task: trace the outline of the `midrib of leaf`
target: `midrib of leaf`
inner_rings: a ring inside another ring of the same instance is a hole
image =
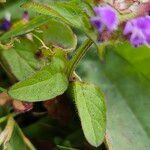
[[[91,124],[91,128],[92,128],[94,135],[92,136],[96,139],[93,141],[97,141],[97,139],[95,135],[96,135],[95,132],[94,127],[93,129],[93,125],[92,121],[93,123],[92,118],[89,112],[89,109],[86,103],[85,98],[84,98],[84,102],[87,109],[87,112],[90,118],[92,126]],[[83,88],[82,89],[82,93],[83,97],[85,96]],[[94,120],[94,119],[93,118],[93,120]]]
[[[91,128],[93,132],[92,131],[93,135],[92,137],[95,139],[92,141],[96,141],[94,143],[95,146],[97,146],[100,144],[96,142],[98,142],[98,140],[96,135],[96,131],[94,129],[94,124],[97,124],[97,126],[101,126],[100,128],[102,131],[103,127],[102,129],[103,122],[99,122],[94,118],[91,116],[89,109],[88,104],[90,103],[90,104],[93,104],[93,106],[97,108],[97,112],[100,112],[98,113],[102,115],[100,116],[103,116],[103,112],[99,110],[102,108],[98,108],[98,107],[94,102],[94,104],[91,102],[91,103],[90,102],[90,101],[86,102],[85,94],[84,90],[85,89],[81,87],[83,86],[80,87],[81,91],[84,101],[83,103],[86,109],[87,114],[86,112],[86,114],[90,117],[88,117],[90,120],[90,128]],[[76,101],[77,99],[76,105],[77,105],[80,103],[78,99],[77,94],[74,94]],[[74,89],[75,91],[73,92],[77,93],[77,91],[75,87]],[[83,117],[81,116],[80,115],[79,113],[79,117],[80,116],[79,118],[81,119],[80,117]],[[83,130],[83,126],[81,126],[82,128]],[[104,120],[103,120],[104,122],[106,121]],[[76,107],[79,108],[78,106]],[[82,121],[81,122],[82,124]]]
[[[32,84],[32,83],[22,87],[19,87],[19,90],[26,87],[37,85],[50,80],[53,78],[53,75],[57,76],[58,74],[62,74],[60,73],[54,73],[56,74],[52,74],[51,73],[52,77],[39,82],[38,80],[36,83]],[[18,88],[15,89],[18,90]],[[14,88],[13,92],[15,90]]]

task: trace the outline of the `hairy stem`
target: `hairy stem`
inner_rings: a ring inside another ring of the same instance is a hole
[[[93,43],[94,42],[90,39],[86,39],[88,40],[85,40],[83,44],[77,49],[77,51],[73,57],[70,61],[67,69],[67,75],[69,78],[70,80],[70,78],[72,75],[72,74],[76,67],[79,62],[86,53],[90,47]]]

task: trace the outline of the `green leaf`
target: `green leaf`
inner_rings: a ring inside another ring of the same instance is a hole
[[[25,34],[33,30],[43,24],[49,21],[50,17],[48,16],[38,16],[36,17],[27,23],[25,25],[23,22],[13,28],[9,31],[4,34],[0,37],[0,41],[5,41],[10,38],[20,35]]]
[[[8,118],[8,120],[5,128],[0,134],[0,146],[1,144],[3,148],[2,149],[13,150],[18,149],[18,146],[20,150],[23,150],[28,148],[30,150],[35,150],[34,146],[31,143],[23,134],[21,130],[14,120],[10,115]]]
[[[56,47],[59,47],[65,50],[74,50],[76,47],[77,43],[77,39],[75,35],[72,31],[70,27],[67,25],[63,23],[59,22],[55,20],[50,20],[45,27],[43,31],[43,35],[44,41],[46,44],[51,44]]]
[[[36,70],[40,68],[40,62],[35,58],[34,51],[38,50],[37,49],[37,48],[34,44],[34,43],[29,40],[25,39],[21,39],[19,43],[17,41],[14,46],[14,47],[7,50],[3,50],[2,55],[2,56],[7,63],[11,71],[18,80],[23,80],[30,76],[30,75],[34,74]]]
[[[139,47],[140,48],[135,48],[130,44],[126,42],[127,43],[121,44],[117,44],[114,49],[117,54],[130,64],[130,65],[134,67],[136,71],[141,73],[142,74],[147,78],[150,79],[150,70],[148,69],[150,65],[150,48],[149,48],[145,46]]]
[[[13,131],[13,132],[9,141],[7,144],[7,148],[8,150],[17,149],[19,146],[19,149],[24,150],[22,149],[26,149],[26,147],[25,143],[22,138],[21,135],[21,133],[20,133],[18,128],[15,124]]]
[[[120,49],[116,49],[112,47],[108,47],[106,50],[105,60],[100,63],[95,55],[95,52],[91,51],[89,57],[85,59],[80,67],[79,71],[81,76],[86,80],[92,82],[99,85],[103,90],[106,96],[107,104],[107,129],[111,145],[110,149],[115,150],[131,150],[135,149],[136,150],[144,149],[145,150],[149,150],[150,144],[149,137],[150,139],[150,118],[149,120],[150,112],[150,103],[149,99],[150,95],[150,83],[149,79],[144,75],[148,74],[143,70],[149,70],[148,64],[150,57],[149,48],[143,47],[137,49],[129,47],[125,44],[120,47]],[[87,71],[93,68],[91,72]],[[118,55],[119,52],[123,55]]]
[[[67,3],[68,2],[64,3],[60,3],[62,2],[56,3],[58,2],[52,3],[48,6],[43,5],[39,3],[29,2],[22,4],[22,6],[23,8],[30,9],[36,12],[46,15],[56,18],[60,19],[66,23],[68,23],[70,25],[74,26],[78,28],[81,28],[82,24],[82,21],[83,13],[80,8],[73,4]]]
[[[31,102],[48,100],[53,98],[64,93],[68,86],[68,81],[67,77],[64,72],[65,67],[66,63],[64,62],[64,58],[61,57],[63,56],[55,56],[52,61],[50,65],[44,67],[34,75],[28,79],[18,83],[12,86],[8,92],[10,96],[14,98],[19,100]]]
[[[9,150],[13,150],[18,149],[18,146],[20,150],[27,149],[32,150],[36,150],[36,149],[32,144],[23,134],[21,130],[17,124],[15,122],[15,124],[12,135],[9,142],[8,141],[7,148]]]
[[[98,87],[94,86],[95,85],[79,82],[75,82],[71,84],[71,90],[73,91],[70,91],[73,95],[75,102],[79,115],[80,118],[83,131],[86,138],[90,144],[96,147],[100,145],[103,141],[105,133],[106,123],[106,111],[104,99],[103,95]]]

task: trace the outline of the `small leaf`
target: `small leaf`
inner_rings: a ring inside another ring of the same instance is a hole
[[[44,67],[34,75],[28,79],[18,83],[12,86],[8,92],[14,99],[31,102],[48,100],[53,98],[64,93],[68,86],[68,82],[67,77],[64,72],[65,67],[65,63],[62,57],[56,56],[55,56],[52,61],[50,65]]]
[[[10,38],[20,35],[28,33],[28,32],[33,30],[43,24],[49,21],[50,17],[48,16],[38,16],[36,17],[27,23],[25,25],[24,23],[20,24],[17,26],[13,28],[9,31],[4,34],[0,37],[0,41],[4,41]]]
[[[96,147],[100,145],[103,141],[105,135],[106,125],[106,111],[104,99],[103,95],[98,87],[96,87],[93,85],[85,83],[79,82],[75,82],[71,84],[71,88],[76,105],[79,115],[84,134],[86,138],[90,144]]]
[[[43,26],[45,27],[43,31],[43,35],[44,41],[46,44],[51,44],[56,47],[59,47],[65,50],[71,50],[75,49],[75,48],[77,44],[77,39],[75,35],[72,31],[70,27],[67,25],[63,23],[59,22],[55,20],[50,20],[47,25]]]

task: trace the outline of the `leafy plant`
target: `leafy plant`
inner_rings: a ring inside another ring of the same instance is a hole
[[[149,64],[150,52],[148,46],[150,43],[150,19],[146,8],[143,14],[139,14],[143,16],[138,18],[137,8],[133,5],[137,2],[129,2],[128,0],[124,6],[130,6],[122,11],[117,2],[96,1],[88,0],[83,1],[77,0],[70,1],[44,1],[45,4],[27,1],[16,1],[7,7],[7,2],[3,7],[11,11],[18,8],[18,13],[22,13],[25,8],[22,18],[14,15],[10,20],[10,14],[7,14],[0,24],[0,63],[1,67],[0,76],[0,124],[0,143],[1,149],[29,149],[31,150],[38,149],[106,149],[119,150],[120,148],[124,150],[141,149],[148,150],[150,146],[149,137],[149,109],[149,72],[148,68]],[[139,3],[138,8],[142,10],[143,7],[148,7],[150,3]],[[130,14],[126,13],[130,10],[131,3],[135,10]],[[0,12],[4,14],[4,8]],[[90,48],[90,53],[87,52]],[[81,60],[86,55],[82,62]]]

